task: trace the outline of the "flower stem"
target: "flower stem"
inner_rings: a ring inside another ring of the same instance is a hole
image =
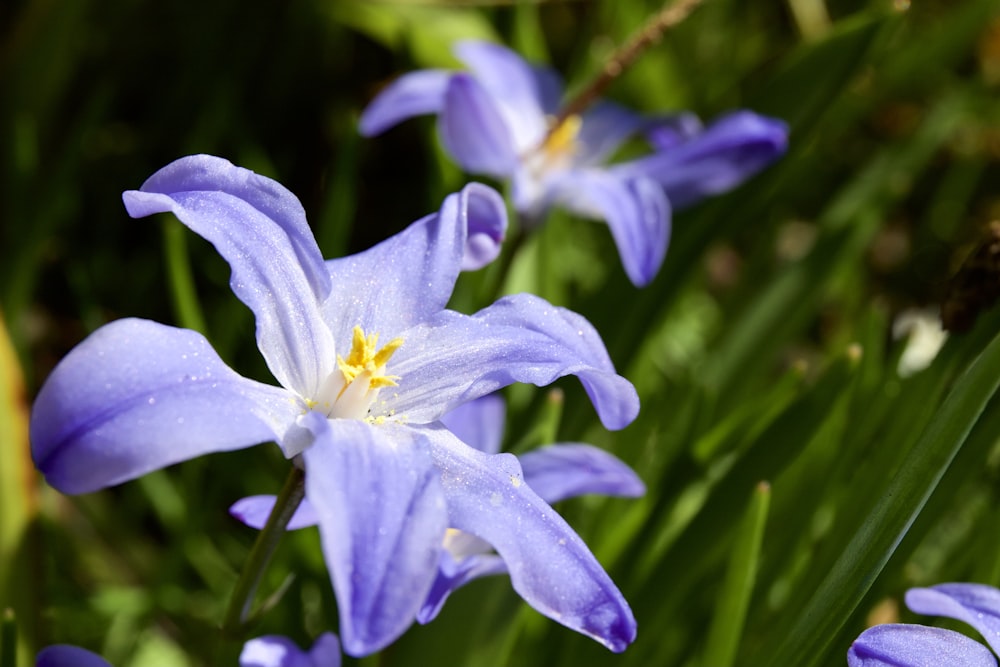
[[[248,618],[256,591],[265,570],[289,521],[304,497],[304,471],[294,465],[292,470],[285,482],[268,519],[252,548],[234,591],[222,625],[223,635],[228,638],[238,638]]]
[[[550,137],[569,118],[580,113],[601,95],[614,80],[619,76],[651,45],[658,41],[666,30],[680,23],[688,17],[704,0],[676,0],[663,8],[651,17],[640,30],[635,33],[608,59],[599,75],[584,89],[562,108],[550,131]]]

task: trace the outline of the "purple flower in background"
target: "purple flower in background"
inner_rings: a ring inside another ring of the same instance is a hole
[[[302,650],[291,640],[282,636],[270,635],[252,639],[245,644],[239,658],[239,667],[340,667],[341,663],[340,646],[337,637],[331,633],[323,633],[315,642],[308,652]]]
[[[637,497],[644,494],[646,488],[633,470],[611,454],[590,445],[575,443],[561,443],[540,448],[519,457],[525,484],[543,501],[550,504],[569,498],[590,493],[626,497]],[[476,578],[507,573],[520,567],[519,561],[506,562],[502,555],[496,555],[488,542],[468,532],[449,528],[445,536],[437,577],[416,619],[421,623],[427,623],[437,616],[450,593]],[[488,455],[499,453],[503,433],[505,406],[501,396],[489,395],[462,405],[442,417],[441,422],[463,442]],[[246,524],[259,529],[264,526],[275,502],[275,496],[260,495],[242,499],[233,505],[230,512]],[[309,502],[305,500],[291,520],[289,528],[301,528],[318,524],[318,515]],[[543,509],[546,521],[559,525],[559,530],[567,530],[562,519],[551,508]],[[517,589],[529,604],[535,605],[533,588]],[[557,571],[548,573],[548,583],[553,586],[564,584]],[[575,542],[580,539],[573,533]]]
[[[952,665],[966,667],[997,667],[997,661],[993,653],[980,643],[960,633],[951,630],[912,624],[883,624],[866,629],[851,646],[847,655],[849,667],[947,667]],[[905,597],[906,605],[916,613],[941,616],[960,620],[974,627],[985,639],[994,652],[1000,654],[1000,590],[989,585],[964,583],[946,583],[927,588],[910,588]]]
[[[571,115],[554,128],[553,121],[559,114],[564,89],[557,73],[532,66],[515,53],[494,43],[467,41],[456,44],[455,54],[472,71],[422,70],[403,75],[381,92],[361,114],[360,132],[373,137],[409,117],[437,113],[439,132],[445,148],[466,171],[511,180],[513,205],[529,225],[538,223],[551,207],[558,204],[583,217],[607,221],[629,279],[638,286],[646,285],[657,273],[665,255],[670,233],[671,210],[686,207],[705,197],[731,190],[784,153],[787,142],[786,123],[746,111],[730,113],[705,128],[692,114],[648,118],[606,101],[598,101],[580,115]],[[654,152],[629,162],[606,163],[629,137],[644,134]]]
[[[46,647],[39,652],[36,658],[36,667],[113,667],[100,656],[90,651],[73,645],[58,644]]]
[[[244,645],[239,660],[239,667],[340,667],[341,661],[339,642],[336,636],[331,633],[323,633],[315,642],[312,648],[307,652],[301,650],[296,644],[286,637],[271,635],[250,640]],[[42,650],[37,656],[36,667],[112,667],[108,662],[98,655],[87,650],[71,645],[53,645]]]
[[[168,211],[215,246],[232,267],[231,288],[255,314],[257,344],[279,387],[246,379],[227,367],[201,334],[140,319],[123,319],[101,327],[67,355],[47,379],[35,403],[30,424],[33,460],[51,485],[66,493],[87,493],[199,455],[273,441],[305,468],[305,494],[318,517],[323,551],[337,597],[344,652],[357,656],[380,650],[412,623],[435,579],[446,530],[450,527],[479,535],[521,568],[510,572],[516,586],[533,590],[542,612],[620,652],[635,636],[635,621],[622,596],[590,553],[565,525],[549,522],[549,508],[525,486],[517,459],[509,455],[488,456],[463,444],[437,421],[446,411],[516,381],[543,385],[569,374],[578,376],[605,426],[616,429],[631,423],[639,409],[634,387],[616,373],[597,333],[583,317],[530,295],[509,296],[470,316],[445,309],[460,270],[503,232],[504,204],[496,192],[477,183],[446,199],[439,212],[417,221],[402,232],[357,255],[324,262],[297,198],[279,184],[213,156],[190,156],[169,164],[122,198],[133,218]],[[563,585],[554,594],[546,578],[557,572]]]

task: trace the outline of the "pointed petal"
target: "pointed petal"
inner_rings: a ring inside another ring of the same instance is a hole
[[[951,665],[966,667],[996,667],[997,661],[985,646],[957,632],[940,628],[906,624],[883,624],[866,629],[854,642],[847,653],[848,667],[933,667]]]
[[[248,526],[259,530],[263,528],[268,519],[276,501],[276,495],[256,495],[243,498],[234,503],[229,509],[229,513],[235,518]],[[303,499],[287,525],[285,530],[295,530],[317,525],[319,521],[317,514],[308,499]]]
[[[468,556],[460,560],[456,560],[445,550],[441,555],[441,563],[437,577],[426,600],[417,617],[419,623],[426,624],[437,617],[451,593],[469,582],[482,577],[507,573],[507,568],[502,558],[491,554],[480,554]]]
[[[368,137],[374,136],[407,119],[420,115],[437,113],[441,111],[448,82],[453,73],[445,70],[419,70],[401,76],[390,84],[377,95],[363,111],[359,120],[359,130],[362,135]]]
[[[782,121],[742,110],[719,119],[694,138],[684,143],[640,159],[614,166],[615,173],[628,177],[646,176],[661,184],[675,210],[684,208],[707,196],[721,193],[734,188],[782,155],[787,147],[787,125]]]
[[[545,116],[547,103],[561,94],[561,85],[550,71],[539,71],[520,57],[517,53],[500,45],[481,41],[462,41],[455,46],[456,56],[470,68],[475,78],[495,103],[510,130],[518,153],[533,147],[543,139],[547,129]]]
[[[488,454],[499,453],[503,436],[506,407],[503,398],[497,394],[491,394],[460,405],[441,417],[441,422],[464,443]]]
[[[353,327],[359,325],[367,332],[379,332],[384,342],[442,310],[450,298],[461,267],[469,254],[470,230],[479,239],[486,234],[504,234],[507,218],[503,200],[496,191],[478,183],[471,183],[458,193],[450,195],[445,199],[439,212],[413,223],[402,232],[361,253],[326,262],[332,281],[337,286],[326,303],[325,312],[336,339],[345,345],[350,341]]]
[[[486,174],[499,178],[507,177],[515,168],[517,163],[517,150],[510,130],[495,102],[474,78],[464,73],[457,73],[450,79],[445,96],[445,103],[439,118],[439,129],[443,143],[448,151],[466,172]]]
[[[607,170],[587,169],[567,173],[555,186],[555,197],[570,210],[582,216],[605,220],[609,226],[626,273],[633,284],[640,287],[649,283],[657,273],[665,256],[670,234],[671,212],[670,204],[659,185],[647,178],[622,178]]]
[[[188,227],[212,243],[232,267],[231,286],[235,293],[256,315],[258,345],[275,377],[282,385],[304,396],[313,396],[336,362],[332,338],[320,315],[320,306],[330,292],[332,283],[298,200],[279,183],[217,157],[200,155],[181,158],[153,174],[138,191],[126,191],[122,197],[129,214],[136,218],[169,211]]]
[[[634,386],[616,373],[598,333],[584,317],[529,294],[519,294],[503,298],[471,317],[446,310],[429,321],[403,333],[404,344],[393,358],[391,372],[401,378],[391,397],[385,400],[386,409],[416,424],[432,422],[462,403],[493,392],[514,382],[524,382],[544,386],[565,375],[577,375],[606,428],[621,429],[638,415],[639,403]]]
[[[906,592],[905,600],[908,607],[916,613],[948,617],[962,621],[972,626],[985,638],[995,652],[1000,653],[1000,589],[983,584],[963,583],[946,583],[927,588],[913,588]]]
[[[545,501],[552,504],[568,498],[588,494],[597,494],[624,497],[639,497],[645,494],[645,486],[635,472],[621,460],[607,452],[591,445],[576,443],[562,443],[539,448],[519,456],[525,480],[532,489]]]
[[[98,655],[87,650],[71,645],[53,645],[45,648],[37,654],[36,667],[112,667],[108,662]]]
[[[319,516],[322,547],[338,602],[344,652],[357,657],[380,650],[400,636],[415,618],[435,578],[443,538],[448,523],[438,476],[431,460],[425,438],[412,429],[394,424],[375,426],[356,420],[328,420],[313,411],[299,422],[315,434],[317,442],[303,453],[306,466],[306,494]]]
[[[440,470],[451,526],[473,534],[491,543],[507,565],[514,589],[536,610],[570,628],[594,638],[616,653],[624,650],[635,638],[636,624],[630,608],[617,588],[580,538],[555,511],[537,496],[524,481],[516,458],[508,454],[487,455],[464,445],[445,429],[432,430],[434,460]]]
[[[287,391],[243,378],[227,367],[199,333],[138,319],[124,319],[101,327],[70,352],[49,376],[35,401],[31,422],[32,456],[50,484],[65,493],[85,493],[130,480],[157,469],[211,452],[231,450],[281,438],[305,407]]]

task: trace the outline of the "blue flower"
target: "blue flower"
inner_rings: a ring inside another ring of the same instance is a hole
[[[519,457],[525,484],[546,503],[552,504],[568,498],[591,493],[625,497],[637,497],[645,494],[645,487],[633,470],[611,454],[590,445],[577,443],[561,443],[538,448]],[[437,577],[417,617],[419,623],[428,623],[437,616],[450,593],[471,581],[484,576],[507,573],[520,567],[517,561],[507,563],[502,556],[494,554],[492,546],[482,539],[464,531],[449,529],[445,536]],[[463,442],[488,455],[496,455],[500,450],[505,414],[505,402],[497,395],[490,395],[468,402],[443,416],[440,421]],[[242,499],[229,508],[232,514],[251,527],[262,529],[274,505],[275,496],[260,495]],[[319,518],[309,501],[304,501],[290,521],[289,528],[296,529],[317,525]],[[549,519],[566,540],[570,530],[559,516],[549,512]],[[529,587],[518,590],[529,604],[535,605],[535,589]],[[555,586],[565,582],[554,576],[548,585]],[[515,588],[524,582],[515,581]]]
[[[569,116],[555,128],[551,126],[559,114],[563,88],[558,76],[550,70],[532,67],[515,53],[496,44],[468,41],[456,44],[455,53],[472,71],[420,70],[402,76],[382,91],[362,113],[359,130],[366,136],[373,136],[406,119],[421,114],[438,114],[438,129],[445,148],[466,171],[511,180],[513,204],[529,225],[538,223],[552,205],[559,205],[583,217],[607,221],[629,279],[638,286],[646,285],[657,273],[665,255],[670,233],[671,210],[686,207],[705,197],[730,190],[780,156],[787,146],[787,127],[782,121],[742,111],[723,116],[705,129],[693,114],[646,118],[607,101],[599,101],[582,114]],[[605,164],[628,138],[645,133],[654,152],[633,161]]]
[[[947,629],[911,624],[883,624],[866,629],[850,647],[847,655],[849,667],[946,667],[952,665],[966,667],[997,667],[997,660],[988,648],[963,634]],[[962,621],[974,627],[986,640],[995,653],[1000,653],[1000,590],[989,585],[966,583],[946,583],[927,588],[910,588],[905,597],[906,605],[916,613],[942,616]]]
[[[341,663],[340,648],[338,638],[331,633],[325,633],[318,637],[309,651],[303,651],[291,640],[283,636],[273,635],[264,636],[250,640],[244,646],[239,659],[239,667],[340,667]]]
[[[312,648],[307,652],[302,650],[292,641],[286,637],[274,635],[260,637],[249,641],[244,645],[239,660],[239,667],[340,667],[341,661],[339,642],[336,636],[331,633],[323,633],[314,643]],[[36,667],[112,667],[109,663],[100,656],[87,650],[71,645],[52,645],[39,652],[36,661]]]
[[[634,387],[616,373],[598,334],[583,317],[527,294],[509,296],[470,316],[444,309],[461,268],[483,246],[468,235],[502,237],[505,210],[498,193],[475,183],[446,199],[439,212],[417,221],[401,233],[357,255],[324,262],[296,197],[277,183],[212,156],[190,156],[170,164],[122,198],[133,218],[169,211],[215,246],[232,267],[231,288],[255,314],[257,344],[279,387],[245,379],[227,366],[200,333],[140,319],[123,319],[101,327],[67,355],[47,379],[35,403],[30,424],[33,460],[51,485],[66,493],[87,493],[199,455],[273,441],[305,468],[305,494],[318,515],[322,547],[339,605],[343,649],[350,655],[365,655],[387,646],[413,622],[435,579],[446,530],[451,527],[485,538],[507,561],[521,564],[511,575],[517,587],[532,588],[537,606],[550,616],[620,652],[634,638],[635,620],[617,588],[570,529],[552,523],[553,511],[526,486],[517,459],[509,455],[488,456],[462,443],[437,420],[450,409],[516,381],[543,385],[569,374],[578,376],[605,426],[616,429],[631,423],[639,409]],[[553,592],[552,577],[566,584]]]

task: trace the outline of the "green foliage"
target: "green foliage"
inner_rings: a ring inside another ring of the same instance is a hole
[[[644,405],[638,421],[619,433],[605,432],[576,383],[559,383],[562,395],[520,386],[509,391],[508,448],[527,447],[551,437],[601,444],[636,468],[650,490],[640,501],[582,497],[559,506],[624,591],[640,624],[638,641],[620,656],[537,615],[500,580],[480,581],[453,595],[440,616],[363,665],[839,665],[873,608],[910,587],[952,580],[1000,584],[999,479],[1000,475],[1000,311],[986,307],[970,330],[952,334],[927,368],[904,375],[898,369],[907,340],[893,335],[893,322],[904,309],[939,307],[954,272],[1000,207],[1000,11],[995,0],[896,2],[819,2],[826,14],[799,29],[790,3],[713,0],[668,34],[610,88],[608,95],[651,114],[687,106],[707,118],[738,106],[785,118],[792,126],[790,151],[780,163],[737,190],[674,216],[672,245],[660,275],[642,291],[627,282],[606,228],[559,213],[490,268],[462,277],[452,305],[470,312],[504,291],[530,290],[586,315],[603,335],[616,366],[637,385]],[[132,221],[119,195],[180,154],[210,152],[278,179],[301,198],[326,256],[363,250],[431,210],[466,178],[443,158],[430,120],[413,120],[373,140],[356,135],[356,117],[380,86],[413,67],[456,67],[448,47],[455,38],[496,38],[562,70],[573,87],[580,87],[659,4],[618,2],[307,1],[261,5],[23,0],[0,10],[0,310],[15,352],[0,357],[0,607],[15,610],[22,665],[38,647],[62,641],[89,647],[118,665],[218,665],[222,616],[255,537],[224,511],[240,496],[278,491],[289,467],[276,448],[258,448],[197,459],[101,493],[63,498],[30,474],[25,407],[57,360],[94,328],[121,316],[140,316],[204,331],[225,360],[245,374],[270,381],[254,344],[252,319],[227,288],[228,270],[210,246],[167,219]],[[261,584],[261,600],[280,591],[251,634],[285,633],[302,643],[337,625],[336,606],[314,531],[285,536]],[[0,655],[8,656],[12,623],[5,622]]]

